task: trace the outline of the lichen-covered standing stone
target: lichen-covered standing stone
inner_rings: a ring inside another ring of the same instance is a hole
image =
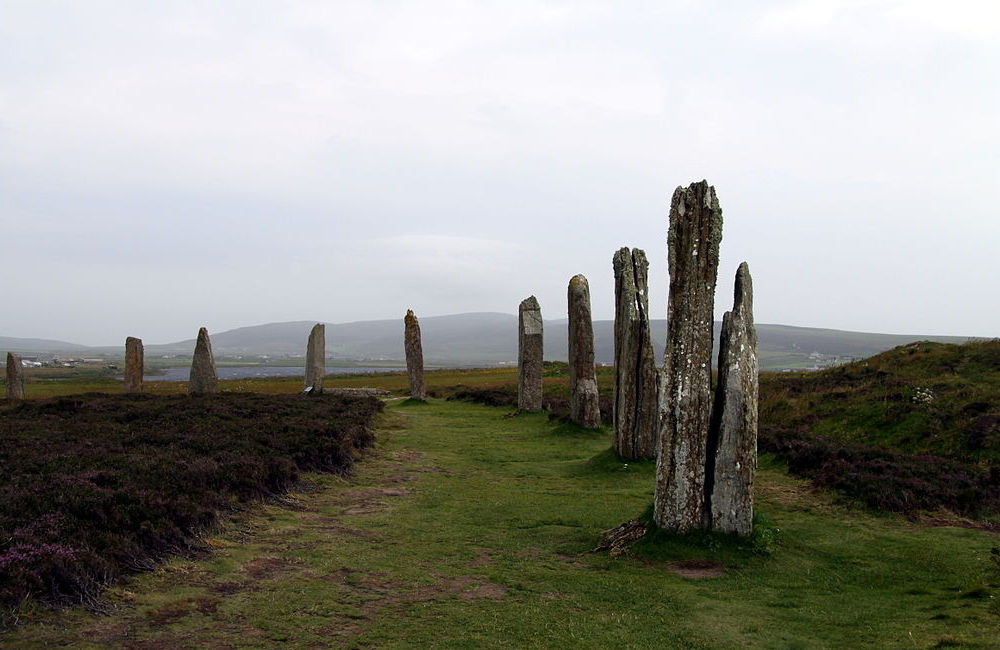
[[[306,356],[305,387],[313,394],[319,394],[323,392],[323,383],[325,371],[325,324],[315,324],[308,337]]]
[[[141,393],[143,386],[144,356],[144,349],[141,339],[133,337],[127,337],[125,344],[124,393]]]
[[[202,327],[199,331],[193,356],[189,378],[188,393],[194,395],[215,393],[217,389],[217,377],[215,364],[207,328]]]
[[[518,369],[518,409],[527,412],[536,412],[542,410],[542,373],[543,351],[543,323],[539,304],[533,295],[521,302],[519,306]]]
[[[659,527],[680,532],[700,528],[706,525],[705,499],[706,446],[712,408],[711,375],[711,359],[713,342],[713,310],[722,228],[722,213],[714,188],[702,181],[675,190],[671,203],[668,238],[668,263],[670,279],[667,320],[668,328],[664,359],[658,459],[654,495],[654,521]]]
[[[404,343],[411,399],[426,400],[426,388],[424,378],[424,369],[420,329],[418,320],[412,310],[408,310],[404,318]]]
[[[655,459],[657,451],[656,442],[658,432],[659,408],[659,372],[656,366],[654,350],[650,335],[647,286],[648,262],[643,251],[639,249],[630,250],[626,247],[619,250],[613,257],[616,308],[614,330],[615,361],[614,400],[614,433],[613,446],[621,457],[628,460]]]
[[[752,494],[757,462],[758,390],[758,344],[753,317],[752,282],[748,266],[744,261],[736,273],[734,305],[732,311],[725,313],[721,332],[716,395],[712,426],[709,434],[710,460],[714,458],[710,499],[711,528],[716,531],[748,535],[752,532],[753,510]]]
[[[593,328],[591,314],[591,307],[588,280],[579,274],[570,279],[568,290],[568,340],[569,362],[570,419],[584,427],[593,428],[600,428],[600,412],[595,367]]]
[[[8,351],[6,359],[6,395],[8,400],[19,400],[25,398],[24,382],[22,362],[18,355]]]

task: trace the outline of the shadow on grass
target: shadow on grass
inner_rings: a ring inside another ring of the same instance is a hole
[[[565,437],[592,438],[602,437],[608,434],[602,429],[591,429],[583,427],[576,423],[568,420],[560,420],[550,432],[553,435]]]
[[[428,406],[429,402],[426,400],[419,399],[411,397],[408,397],[400,402],[400,405],[405,406]]]
[[[588,475],[592,476],[599,475],[614,475],[624,473],[652,473],[656,464],[656,460],[644,460],[636,461],[623,459],[612,446],[582,463],[574,474],[579,476]]]
[[[701,530],[677,533],[656,527],[653,521],[653,508],[651,504],[639,518],[649,526],[647,534],[630,546],[629,550],[635,557],[655,562],[696,561],[708,561],[727,566],[740,566],[754,559],[766,558],[772,554],[779,543],[780,530],[770,522],[767,516],[761,513],[755,514],[753,529],[749,536],[743,537],[730,533],[723,533]]]

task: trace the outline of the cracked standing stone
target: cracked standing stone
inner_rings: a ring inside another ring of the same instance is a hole
[[[679,532],[701,528],[705,525],[705,485],[707,441],[712,409],[711,368],[713,337],[713,310],[722,228],[722,213],[714,188],[703,181],[675,189],[671,203],[668,237],[668,261],[670,280],[667,317],[668,329],[664,359],[658,459],[654,495],[654,521],[660,527]]]
[[[655,355],[650,336],[647,281],[648,265],[644,252],[638,248],[630,251],[627,247],[619,250],[613,257],[616,311],[614,329],[615,357],[614,407],[614,448],[623,459],[632,460],[652,459],[656,458],[659,412],[659,372],[656,366]]]

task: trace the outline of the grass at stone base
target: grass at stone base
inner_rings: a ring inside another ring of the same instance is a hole
[[[718,538],[641,544],[631,558],[589,553],[603,531],[643,512],[652,499],[652,463],[619,463],[608,451],[608,432],[589,432],[533,414],[507,418],[505,409],[431,399],[427,404],[393,402],[383,421],[377,452],[360,463],[353,479],[313,476],[288,502],[241,514],[207,542],[216,550],[206,559],[173,561],[110,591],[108,617],[71,609],[61,614],[26,611],[27,624],[0,640],[13,648],[68,644],[78,647],[271,647],[280,642],[293,647],[402,647],[689,648],[993,647],[1000,636],[1000,614],[994,596],[1000,589],[1000,570],[988,558],[998,536],[975,530],[922,527],[895,516],[877,516],[843,507],[764,459],[758,481],[758,509],[777,532],[768,553],[742,551]],[[671,571],[674,562],[686,560],[723,565],[720,577],[689,580]]]

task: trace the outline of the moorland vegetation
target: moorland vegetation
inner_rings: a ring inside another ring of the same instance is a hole
[[[101,589],[127,572],[153,568],[164,556],[196,552],[201,548],[199,537],[218,523],[219,514],[284,493],[305,472],[347,473],[361,451],[374,443],[370,423],[383,404],[375,398],[328,396],[317,398],[239,394],[191,398],[184,396],[86,394],[22,402],[0,413],[0,467],[0,624],[16,619],[18,606],[29,596],[51,604],[94,603]]]
[[[989,646],[1000,616],[993,597],[1000,586],[1000,550],[992,533],[998,518],[1000,386],[1000,341],[953,345],[917,342],[863,361],[817,373],[761,374],[761,458],[755,536],[744,546],[713,535],[678,537],[656,531],[620,560],[590,553],[604,530],[643,513],[651,499],[653,462],[622,463],[608,447],[607,431],[587,432],[569,422],[565,364],[545,364],[546,413],[515,417],[516,368],[428,371],[429,404],[397,401],[383,419],[376,457],[361,464],[360,475],[334,481],[301,472],[332,471],[341,476],[371,439],[367,424],[379,406],[334,407],[342,398],[297,396],[302,378],[221,381],[222,394],[204,398],[182,397],[183,384],[146,384],[157,396],[79,395],[82,390],[121,391],[109,378],[29,383],[27,403],[1,408],[5,434],[15,447],[39,448],[39,459],[0,488],[0,513],[41,512],[34,504],[59,502],[63,514],[22,522],[18,538],[45,549],[53,579],[29,574],[0,577],[1,585],[26,584],[31,589],[3,594],[9,617],[23,609],[27,593],[54,603],[95,600],[97,589],[124,572],[147,569],[166,557],[184,571],[155,572],[103,597],[123,607],[128,634],[183,642],[220,639],[223,628],[252,645],[291,639],[320,643],[330,638],[381,645],[416,641],[490,644],[506,641],[575,647],[614,643],[627,628],[630,642],[682,647],[814,645]],[[327,387],[377,387],[405,394],[406,373],[327,377]],[[269,523],[258,523],[259,549],[250,535],[228,543],[226,519],[254,517],[245,504],[264,500]],[[60,644],[96,628],[79,615],[67,614],[61,625],[33,631],[37,639]],[[272,498],[290,488],[299,500],[333,499],[301,515]],[[77,574],[65,574],[73,535],[90,544]],[[610,421],[611,369],[597,369],[604,421]],[[68,523],[78,518],[103,520],[105,528],[80,535]],[[717,577],[708,585],[666,575],[678,568]],[[132,526],[146,520],[134,537],[111,535],[108,526]],[[221,559],[206,563],[197,556],[206,547],[223,550]],[[184,584],[177,575],[199,574],[204,586]],[[29,476],[48,476],[19,497]],[[366,495],[361,508],[342,507],[356,494]],[[285,567],[255,579],[257,565]],[[788,471],[834,492],[810,489]],[[153,585],[149,596],[135,596],[136,584]],[[857,509],[903,512],[910,520]],[[421,465],[400,476],[400,468],[419,457]],[[4,539],[13,540],[11,520],[3,519]],[[151,492],[149,480],[166,487],[160,497]],[[323,485],[322,493],[300,491],[309,484]],[[8,464],[13,446],[6,444],[0,458]],[[454,586],[430,595],[428,584]],[[285,442],[275,432],[291,421]],[[676,622],[668,631],[657,625],[667,617]],[[14,643],[33,638],[18,630]],[[77,455],[98,463],[76,465]],[[222,600],[230,588],[241,598]]]

